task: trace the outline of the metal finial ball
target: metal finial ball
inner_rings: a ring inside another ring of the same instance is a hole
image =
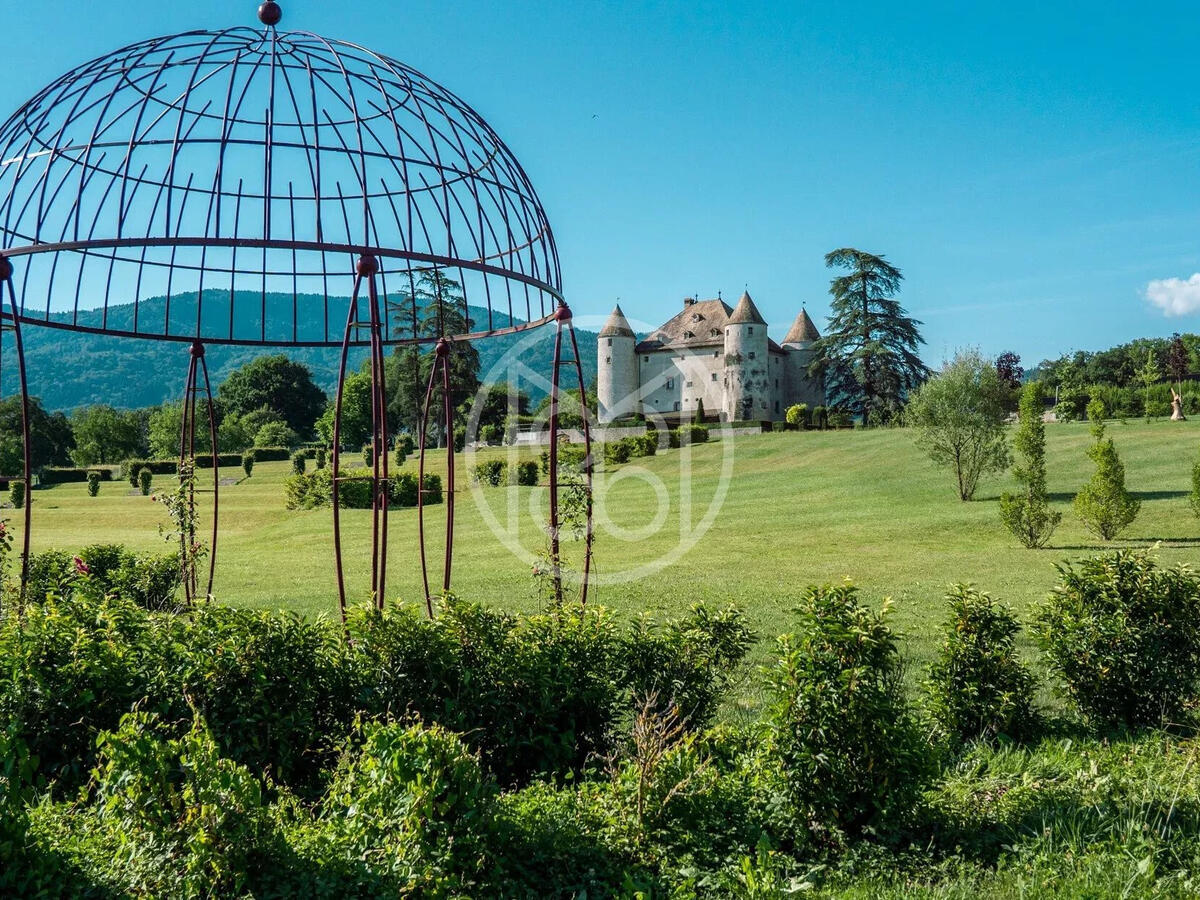
[[[12,276],[14,272],[14,268],[12,262],[6,257],[0,257],[0,282],[8,281]]]
[[[566,303],[560,302],[555,312],[554,317],[556,320],[562,322],[572,320],[572,312]]]
[[[267,0],[259,6],[258,13],[258,17],[263,24],[273,27],[281,21],[282,15],[282,10],[279,4],[271,0]]]
[[[360,257],[357,263],[357,273],[362,276],[367,277],[377,274],[379,270],[379,262],[375,256],[367,254]]]
[[[438,358],[442,358],[448,356],[451,350],[451,343],[447,339],[443,337],[437,343],[435,347],[435,356]]]

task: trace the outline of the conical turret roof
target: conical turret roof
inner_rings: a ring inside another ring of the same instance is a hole
[[[803,307],[784,339],[783,344],[804,343],[816,341],[821,335]]]
[[[599,333],[599,337],[612,337],[617,336],[634,338],[634,333],[623,312],[618,304]]]
[[[728,320],[727,324],[767,324],[764,320],[747,291],[743,293],[737,305]]]

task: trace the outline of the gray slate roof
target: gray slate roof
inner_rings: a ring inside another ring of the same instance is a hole
[[[616,336],[627,337],[635,337],[634,333],[626,318],[618,304],[599,333],[599,337],[612,337]]]
[[[782,343],[786,344],[793,343],[812,342],[820,339],[820,333],[803,307]]]
[[[728,321],[731,324],[757,324],[766,325],[765,321],[755,305],[748,292],[744,292]]]

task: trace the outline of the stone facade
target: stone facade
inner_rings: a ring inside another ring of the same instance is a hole
[[[824,404],[824,385],[808,376],[807,370],[815,355],[812,344],[820,337],[808,314],[802,309],[781,346],[770,339],[766,323],[747,292],[732,309],[720,299],[699,301],[687,298],[682,311],[638,343],[619,305],[613,312],[598,338],[598,383],[599,419],[603,423],[638,414],[676,419],[691,418],[702,401],[707,420],[735,421],[782,420],[788,407],[799,402],[814,406]]]

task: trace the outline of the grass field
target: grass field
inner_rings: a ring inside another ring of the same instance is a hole
[[[1090,440],[1085,424],[1048,426],[1049,485],[1065,519],[1048,549],[1033,552],[1020,547],[998,522],[998,496],[1010,483],[1008,476],[986,480],[972,504],[957,500],[950,473],[933,468],[903,430],[817,432],[752,435],[641,459],[599,474],[597,568],[604,579],[671,557],[683,531],[701,521],[724,482],[728,490],[707,532],[674,562],[625,582],[599,584],[593,600],[624,614],[682,611],[697,600],[741,605],[764,642],[789,629],[792,600],[807,584],[852,579],[870,600],[893,597],[896,625],[914,662],[929,658],[943,612],[942,594],[952,581],[972,581],[1025,611],[1054,584],[1056,563],[1105,548],[1083,528],[1070,509],[1070,497],[1092,472],[1084,452]],[[218,558],[217,599],[231,604],[294,609],[310,615],[336,613],[330,510],[286,511],[281,487],[290,463],[260,463],[249,480],[238,470],[222,470],[223,478],[238,481],[221,487],[222,536]],[[1141,516],[1115,546],[1154,545],[1165,563],[1200,562],[1200,524],[1188,507],[1191,467],[1200,444],[1200,422],[1112,422],[1110,429],[1127,468],[1127,484],[1143,501]],[[460,454],[454,590],[462,596],[515,610],[531,611],[539,606],[528,559],[518,558],[495,534],[487,518],[517,522],[516,543],[537,549],[545,490],[538,488],[471,488]],[[94,542],[121,542],[140,549],[166,549],[158,531],[163,509],[116,480],[91,499],[81,483],[36,491],[34,549],[75,549]],[[392,512],[388,600],[422,598],[414,509]],[[350,593],[365,600],[370,513],[345,511]],[[440,572],[443,506],[430,511],[431,565]],[[169,488],[171,476],[158,476],[154,489]],[[445,464],[442,457],[430,461],[433,472]]]

